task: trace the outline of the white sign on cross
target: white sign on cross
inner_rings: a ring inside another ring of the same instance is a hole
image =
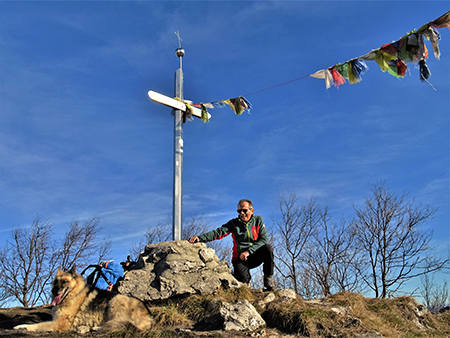
[[[154,91],[149,91],[148,96],[154,101],[177,110],[182,110],[180,111],[185,112],[187,111],[187,107],[185,103],[177,100],[156,92]],[[195,107],[191,106],[190,105],[190,110],[193,116],[200,118],[201,118],[201,110]],[[208,112],[208,119],[212,117],[211,116]]]

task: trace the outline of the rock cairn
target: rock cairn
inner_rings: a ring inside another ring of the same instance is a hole
[[[219,260],[213,249],[209,248],[203,243],[192,244],[187,241],[172,241],[147,245],[134,266],[125,274],[124,278],[119,284],[118,289],[119,293],[146,301],[164,300],[173,297],[194,294],[206,295],[212,294],[221,287],[226,288],[235,288],[242,285],[233,277],[232,272],[227,263]]]

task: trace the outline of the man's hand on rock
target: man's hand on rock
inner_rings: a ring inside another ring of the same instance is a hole
[[[193,236],[189,239],[190,244],[191,243],[195,243],[199,242],[199,238],[195,235]]]

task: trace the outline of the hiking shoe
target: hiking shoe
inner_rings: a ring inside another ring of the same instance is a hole
[[[270,276],[264,276],[264,291],[273,291],[275,289],[275,285],[273,281],[273,276],[269,275]]]

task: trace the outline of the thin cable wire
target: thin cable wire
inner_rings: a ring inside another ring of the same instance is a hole
[[[253,92],[249,94],[245,95],[245,97],[258,93],[271,89],[284,85],[289,83],[294,82],[299,80],[310,76],[311,75],[307,75],[305,76],[291,80],[290,80],[286,82],[275,85],[270,87]]]

